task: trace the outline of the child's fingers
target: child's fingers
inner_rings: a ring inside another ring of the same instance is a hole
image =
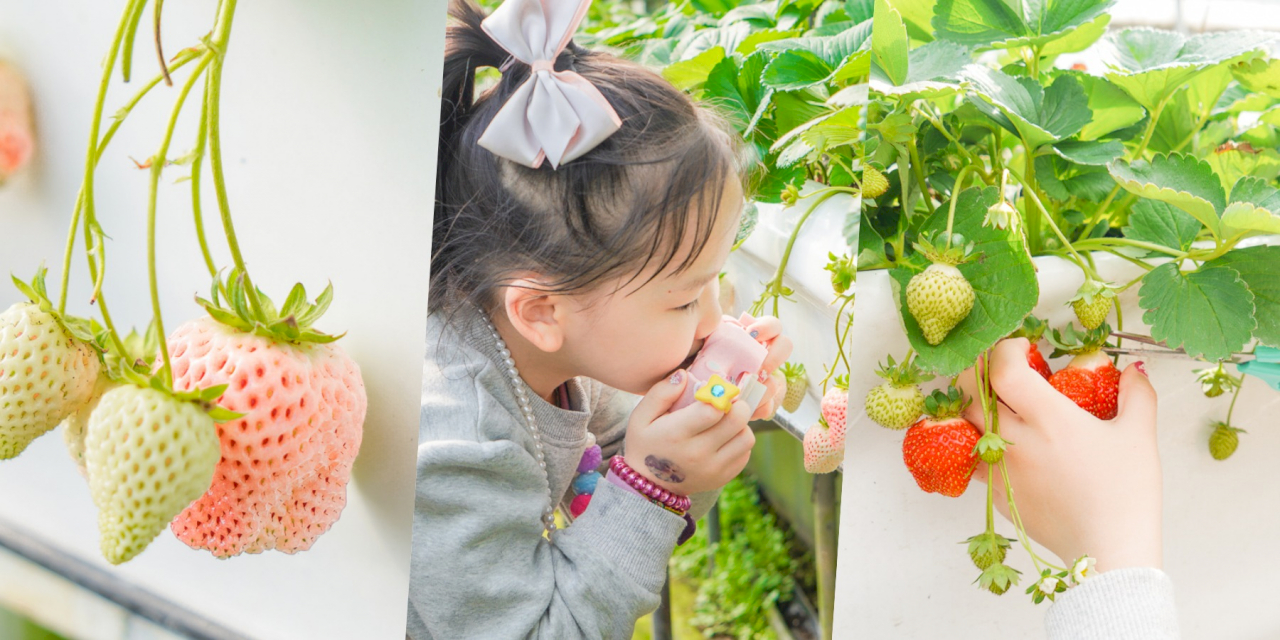
[[[1125,369],[1120,377],[1117,420],[1132,421],[1141,424],[1145,429],[1154,432],[1156,422],[1157,400],[1156,391],[1145,374],[1141,363],[1134,363]]]
[[[750,419],[755,420],[769,419],[775,414],[780,403],[778,399],[785,394],[785,379],[775,372],[771,374],[765,383],[767,390]]]
[[[632,419],[635,424],[650,424],[669,412],[671,408],[680,397],[688,381],[689,375],[685,370],[679,370],[671,376],[655,384],[640,400],[632,412]]]
[[[1075,403],[1052,387],[1046,380],[1032,369],[1026,358],[1031,345],[1026,338],[1005,339],[996,345],[992,358],[991,383],[1001,401],[1030,424],[1041,426],[1041,416],[1060,423],[1064,416],[1070,416],[1083,411]],[[999,416],[1004,421],[1004,413]]]
[[[761,366],[761,370],[771,372],[781,367],[791,355],[793,350],[793,344],[791,340],[785,336],[781,335],[777,335],[768,346],[768,352]]]
[[[782,334],[782,323],[778,318],[771,316],[762,316],[762,317],[750,320],[744,327],[749,334],[758,341],[762,343],[767,343]]]
[[[737,460],[745,455],[749,455],[755,443],[755,436],[752,430],[748,427],[743,427],[738,433],[720,447],[716,454],[725,462]]]
[[[721,419],[711,426],[700,433],[694,438],[701,440],[700,444],[704,451],[717,451],[736,436],[740,430],[747,427],[750,409],[744,402],[734,402],[729,413],[720,413]]]
[[[975,368],[971,368],[961,373],[959,380],[959,386],[967,397],[972,398],[972,402],[963,412],[963,417],[985,434],[987,430],[985,422],[975,374]],[[995,404],[1002,435],[1011,440],[1019,431],[1025,428],[1025,423],[1008,407],[1001,402],[997,400]]]

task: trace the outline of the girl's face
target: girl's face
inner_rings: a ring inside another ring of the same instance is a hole
[[[656,383],[668,377],[677,369],[688,366],[708,335],[719,325],[722,315],[719,303],[718,276],[726,262],[734,241],[743,204],[743,192],[737,180],[729,179],[723,188],[715,223],[706,245],[689,267],[677,274],[673,272],[692,248],[690,241],[666,269],[650,280],[648,271],[622,289],[607,285],[583,297],[581,306],[566,328],[565,354],[579,373],[621,390],[643,395]]]

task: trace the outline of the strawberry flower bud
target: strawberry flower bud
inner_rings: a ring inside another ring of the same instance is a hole
[[[988,208],[983,224],[986,226],[1002,229],[1007,229],[1016,224],[1019,215],[1017,209],[1004,199],[1000,199],[1002,200]]]

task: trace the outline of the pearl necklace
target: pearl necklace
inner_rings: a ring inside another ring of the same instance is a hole
[[[541,517],[547,537],[557,529],[554,512],[556,501],[553,495],[544,454],[544,449],[536,423],[536,420],[528,393],[529,387],[520,376],[509,349],[487,315],[481,312],[482,317],[497,344],[501,356],[525,421],[535,443],[535,455],[547,486],[548,503],[544,509]]]

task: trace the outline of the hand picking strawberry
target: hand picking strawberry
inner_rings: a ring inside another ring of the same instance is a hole
[[[1009,443],[1002,466],[995,466],[995,506],[1008,518],[1005,483],[999,469],[1007,469],[1009,484],[1016,488],[1018,511],[1027,534],[1068,563],[1086,554],[1097,559],[1097,571],[1134,567],[1162,567],[1162,482],[1156,438],[1156,393],[1138,363],[1128,366],[1120,377],[1118,411],[1114,420],[1101,421],[1059,392],[1026,363],[1027,341],[1019,338],[1001,341],[992,351],[990,381],[1001,401],[995,404],[1001,434]],[[982,407],[977,401],[964,412],[971,422],[985,432]],[[961,374],[961,386],[969,395],[979,392],[973,368]],[[980,463],[974,477],[987,483],[988,466]]]

